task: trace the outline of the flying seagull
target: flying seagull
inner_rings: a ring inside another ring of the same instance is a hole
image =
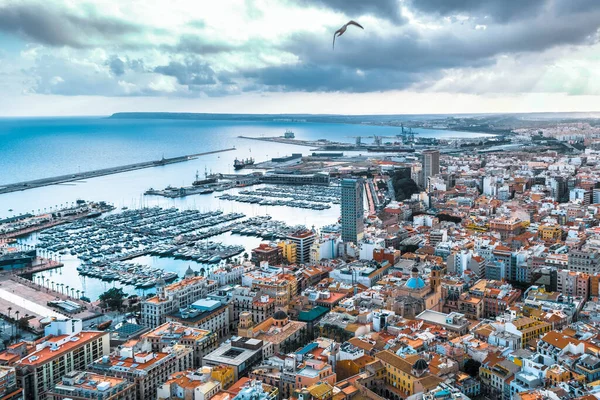
[[[334,33],[333,40],[333,49],[335,46],[335,41],[336,37],[339,37],[344,34],[346,30],[349,25],[353,25],[358,27],[362,29],[364,29],[363,26],[352,20],[349,21],[349,22],[344,25]]]

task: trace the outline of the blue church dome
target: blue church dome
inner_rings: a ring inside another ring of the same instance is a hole
[[[412,277],[407,280],[407,281],[405,285],[408,289],[420,289],[424,287],[425,287],[425,283],[422,278],[418,277]]]

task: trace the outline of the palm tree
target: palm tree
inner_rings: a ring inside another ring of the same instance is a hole
[[[49,288],[50,284],[49,286],[50,279],[48,278],[46,278],[46,287]]]
[[[70,286],[69,288],[68,284],[66,287],[66,295],[68,296]]]
[[[54,292],[55,282],[54,281],[51,282],[52,289]]]
[[[16,315],[15,324],[14,324],[16,327],[16,333],[18,336],[19,330],[19,316],[20,312],[18,309],[15,313]]]
[[[12,307],[8,307],[7,311],[8,309],[8,317],[10,320],[10,316],[12,309]]]
[[[74,298],[74,293],[75,289],[73,288],[71,288],[71,297]]]
[[[80,295],[80,290],[78,289],[76,291],[78,300],[80,298],[79,293]]]

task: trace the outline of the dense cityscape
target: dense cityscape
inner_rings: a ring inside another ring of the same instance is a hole
[[[600,0],[0,0],[0,400],[600,400]]]
[[[110,202],[79,200],[0,220],[1,254],[0,308],[4,351],[0,352],[1,396],[7,399],[189,399],[198,400],[355,399],[595,399],[600,393],[600,233],[598,220],[600,199],[600,129],[591,121],[562,121],[543,126],[534,124],[483,138],[427,138],[403,126],[396,137],[356,138],[351,142],[301,140],[290,129],[279,137],[243,138],[250,142],[320,147],[269,160],[235,159],[235,173],[208,172],[187,186],[148,190],[144,196],[172,198],[215,196],[235,211],[116,206]],[[339,210],[338,219],[313,227],[296,223],[294,219],[276,220],[269,214],[249,216],[232,205],[246,204],[318,213]],[[59,279],[74,270],[88,284],[104,282],[105,291],[96,296]],[[135,261],[141,258],[180,260],[187,266],[182,274]],[[70,179],[60,177],[5,186],[6,192],[34,190]],[[215,240],[225,236],[255,239],[228,245]],[[163,162],[154,162],[139,168],[166,168]],[[121,173],[120,167],[102,173]],[[76,261],[76,270],[64,269]]]

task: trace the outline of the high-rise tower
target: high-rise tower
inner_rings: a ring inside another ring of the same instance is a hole
[[[427,178],[434,176],[440,173],[440,167],[439,158],[440,154],[438,150],[427,150],[423,152],[423,176],[424,184],[427,184]]]
[[[343,179],[341,185],[342,193],[341,206],[342,228],[342,240],[345,242],[351,242],[356,243],[362,238],[364,230],[364,216],[363,193],[363,181],[360,179]]]

